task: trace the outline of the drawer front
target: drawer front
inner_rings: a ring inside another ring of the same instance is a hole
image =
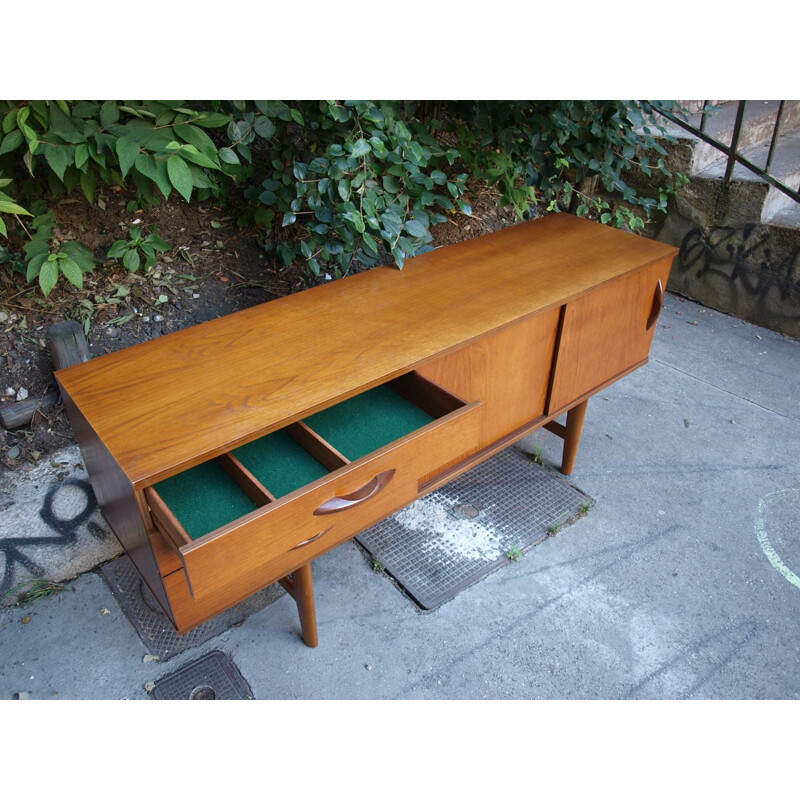
[[[167,576],[164,580],[179,629],[190,627],[237,603],[413,501],[417,496],[419,479],[445,462],[452,452],[467,452],[474,448],[478,435],[480,405],[476,403],[464,407],[360,461],[336,471],[324,480],[298,491],[220,531],[181,549],[185,567]]]
[[[547,413],[555,413],[647,360],[670,269],[672,258],[657,262],[649,267],[619,279],[566,305],[556,359],[555,374]]]

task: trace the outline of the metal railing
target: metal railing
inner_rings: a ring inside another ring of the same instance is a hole
[[[765,166],[763,168],[754,164],[738,152],[738,145],[743,125],[746,100],[738,101],[737,111],[730,145],[719,141],[708,135],[705,130],[708,117],[707,109],[710,101],[703,101],[699,128],[664,109],[659,111],[663,116],[723,153],[727,156],[727,161],[724,179],[725,184],[729,184],[736,163],[740,164],[756,174],[772,186],[800,204],[800,187],[794,190],[776,178],[770,172],[779,134],[781,121],[786,101],[781,100],[778,107]]]

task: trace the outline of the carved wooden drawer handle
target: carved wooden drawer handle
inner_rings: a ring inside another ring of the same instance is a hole
[[[661,279],[659,279],[655,290],[650,314],[646,326],[646,330],[650,330],[655,324],[662,310],[664,299],[664,291]]]
[[[317,540],[332,529],[327,528],[314,536],[295,545],[291,548],[292,550],[301,548],[310,544]]]
[[[377,475],[362,487],[351,494],[341,497],[335,497],[327,501],[314,511],[314,515],[322,515],[340,512],[358,505],[375,496],[387,486],[397,470],[391,469]]]

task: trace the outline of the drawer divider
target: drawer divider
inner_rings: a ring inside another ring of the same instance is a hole
[[[351,463],[350,461],[328,442],[301,420],[287,426],[284,430],[290,436],[327,469],[333,471]]]
[[[263,506],[276,500],[275,496],[244,466],[238,458],[231,453],[224,453],[216,458],[217,462],[251,500],[259,506]]]

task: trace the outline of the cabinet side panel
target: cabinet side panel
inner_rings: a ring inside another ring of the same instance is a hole
[[[567,304],[559,344],[552,392],[547,413],[553,413],[568,406],[581,397],[647,360],[656,324],[647,325],[663,296],[658,294],[658,284],[666,286],[672,259],[670,257],[628,276],[619,279]]]
[[[65,390],[60,387],[69,419],[75,433],[93,490],[104,517],[142,577],[168,616],[173,617],[155,557],[151,548],[133,487],[113,457]]]
[[[555,308],[506,327],[441,358],[435,360],[418,369],[420,374],[469,401],[478,400],[482,403],[479,450],[496,441],[544,414],[553,360],[560,309]]]

